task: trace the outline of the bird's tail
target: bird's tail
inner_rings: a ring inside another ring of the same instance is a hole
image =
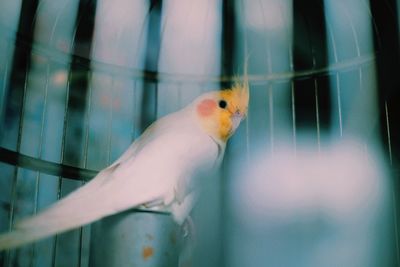
[[[102,203],[97,196],[102,190],[102,185],[109,175],[109,171],[105,170],[99,174],[96,178],[81,188],[51,206],[46,210],[34,216],[21,221],[17,223],[11,232],[0,235],[0,251],[3,250],[13,248],[59,233],[67,231],[92,222],[108,215],[117,212],[108,208],[106,203]]]

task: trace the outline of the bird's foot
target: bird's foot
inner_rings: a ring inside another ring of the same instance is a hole
[[[191,241],[195,241],[196,239],[196,230],[195,225],[191,216],[188,216],[185,220],[182,225],[183,237],[183,238]]]
[[[188,216],[183,223],[182,226],[183,246],[180,253],[179,258],[179,267],[187,267],[191,266],[191,262],[192,262],[194,250],[196,243],[196,230],[195,225],[191,217],[189,216]]]

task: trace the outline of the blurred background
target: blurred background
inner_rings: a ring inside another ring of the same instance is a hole
[[[351,267],[400,266],[398,219],[400,140],[399,18],[400,2],[396,0],[193,0],[189,1],[177,0],[3,0],[0,4],[0,231],[9,231],[15,221],[39,211],[80,186],[117,158],[142,132],[151,122],[186,105],[205,91],[228,88],[235,77],[242,74],[245,57],[249,55],[250,103],[248,117],[229,142],[220,173],[206,189],[193,213],[196,230],[196,245],[188,252],[180,231],[167,214],[144,211],[129,211],[94,224],[23,247],[0,253],[0,266],[220,266],[347,266]]]

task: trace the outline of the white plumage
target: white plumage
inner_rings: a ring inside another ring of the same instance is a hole
[[[92,222],[106,216],[120,212],[133,207],[147,204],[158,209],[171,211],[176,221],[182,223],[192,208],[195,193],[192,178],[197,177],[195,173],[211,170],[222,159],[225,143],[217,141],[209,135],[202,129],[195,112],[195,103],[179,111],[162,118],[149,127],[139,139],[135,141],[123,155],[109,167],[103,170],[87,184],[37,215],[17,223],[12,232],[0,236],[0,250],[14,247],[58,233],[66,231]]]

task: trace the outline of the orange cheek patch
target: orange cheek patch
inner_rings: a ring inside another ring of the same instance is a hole
[[[213,113],[217,106],[216,102],[214,100],[210,99],[205,99],[198,104],[197,108],[197,112],[198,112],[200,116],[209,116]]]

